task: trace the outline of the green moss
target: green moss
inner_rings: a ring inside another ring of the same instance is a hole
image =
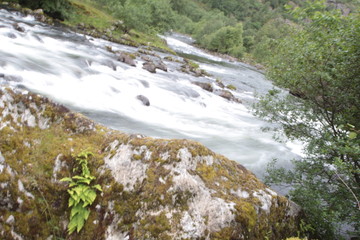
[[[145,231],[145,235],[142,236],[143,239],[147,239],[151,237],[158,239],[170,240],[171,238],[166,232],[170,230],[171,230],[171,226],[165,214],[165,212],[161,212],[159,215],[155,216],[149,216],[146,218],[140,221],[140,224],[143,225],[143,230]]]
[[[231,239],[235,239],[237,238],[232,238],[234,235],[234,230],[230,227],[226,227],[217,232],[211,233],[210,238],[213,240],[220,240]]]
[[[233,85],[229,84],[231,85],[228,85],[225,87],[231,90],[235,90],[234,91],[238,89]]]
[[[257,218],[257,214],[253,204],[250,203],[245,201],[242,201],[235,206],[236,211],[237,209],[236,220],[237,222],[241,223],[241,225],[248,228],[248,231],[251,231],[254,227],[256,224]]]
[[[140,160],[144,157],[141,155],[135,154],[131,157],[135,160]]]
[[[219,178],[219,176],[217,172],[215,170],[213,166],[211,166],[204,164],[198,164],[196,170],[196,171],[205,181],[209,183],[211,182],[215,182],[215,179]]]
[[[139,220],[137,216],[136,217],[136,212],[141,208],[140,197],[138,194],[129,192],[127,191],[122,191],[119,195],[114,203],[115,203],[114,208],[115,212],[121,216],[121,220],[118,224],[119,229],[123,231],[123,232],[127,232],[131,229],[133,224]]]

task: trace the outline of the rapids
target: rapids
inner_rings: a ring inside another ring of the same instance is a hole
[[[117,61],[114,54],[106,50],[108,48],[129,52],[138,52],[137,48],[117,44],[68,31],[38,22],[29,16],[26,17],[0,9],[0,85],[5,85],[23,88],[44,95],[109,127],[133,134],[142,134],[158,138],[182,138],[191,139],[201,142],[212,150],[240,163],[255,173],[261,178],[268,162],[273,158],[278,158],[280,163],[289,165],[289,160],[299,156],[301,145],[288,142],[284,144],[273,141],[271,132],[262,132],[261,127],[269,126],[269,124],[254,117],[251,111],[251,104],[257,100],[256,96],[264,94],[274,86],[262,74],[252,67],[242,63],[229,61],[209,54],[191,45],[191,39],[176,34],[163,37],[171,48],[179,54],[173,58],[180,59],[184,56],[193,60],[214,77],[196,77],[181,72],[179,63],[163,60],[168,68],[168,72],[157,70],[156,75],[142,69],[143,60],[136,58],[137,66],[133,67]],[[238,88],[232,92],[236,97],[242,100],[243,104],[228,101],[191,83],[194,81],[209,82],[217,89],[216,79],[221,79],[225,85],[232,84]],[[147,96],[151,106],[145,106],[135,97],[139,95]],[[24,31],[17,31],[13,24],[18,24]],[[162,58],[170,55],[160,52],[156,53]]]

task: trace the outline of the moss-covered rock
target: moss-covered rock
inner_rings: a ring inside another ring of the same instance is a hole
[[[108,129],[41,96],[18,90],[0,88],[0,239],[194,239],[274,239],[282,239],[296,235],[298,210],[296,206],[261,183],[253,174],[237,163],[213,152],[197,142],[186,140],[153,139],[147,137],[128,135]],[[67,185],[59,180],[72,175],[76,155],[84,150],[91,151],[94,155],[89,161],[90,172],[97,177],[96,183],[101,185],[103,192],[97,198],[92,206],[89,218],[80,232],[67,236],[67,226],[69,217]]]

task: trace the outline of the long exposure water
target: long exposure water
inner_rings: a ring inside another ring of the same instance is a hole
[[[48,97],[109,127],[128,133],[138,133],[158,138],[180,138],[191,139],[201,142],[212,150],[240,163],[261,177],[268,162],[274,158],[278,158],[280,163],[287,164],[291,158],[299,157],[300,145],[288,142],[284,144],[273,141],[271,132],[263,133],[260,128],[269,125],[251,114],[251,105],[256,99],[257,94],[264,94],[273,86],[260,72],[248,65],[230,61],[210,55],[195,47],[191,46],[188,38],[174,34],[164,37],[170,47],[179,54],[172,57],[180,60],[185,57],[193,59],[213,77],[196,77],[180,71],[180,63],[168,61],[164,59],[168,54],[156,52],[168,67],[167,73],[158,69],[156,75],[141,68],[143,61],[139,56],[136,60],[138,66],[132,67],[118,61],[114,53],[108,51],[109,47],[116,51],[136,53],[138,48],[121,45],[60,29],[37,22],[30,16],[26,17],[0,9],[0,85],[5,85],[23,88]],[[220,88],[216,83],[216,79],[221,79],[225,85],[232,84],[238,89],[231,92],[238,98],[242,100],[243,104],[227,100],[192,83],[197,81],[210,83],[215,89]],[[149,98],[150,106],[146,106],[136,98],[139,94]],[[14,23],[23,28],[24,32],[15,30]]]

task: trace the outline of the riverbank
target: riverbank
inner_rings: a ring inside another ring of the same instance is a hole
[[[3,8],[14,11],[18,11],[26,15],[32,15],[39,21],[47,24],[59,26],[70,29],[75,32],[86,35],[129,46],[137,47],[146,46],[151,51],[158,51],[176,55],[176,53],[170,48],[168,46],[166,42],[156,34],[151,35],[135,31],[136,30],[127,30],[122,20],[115,18],[101,10],[101,6],[97,6],[92,2],[80,0],[70,0],[71,3],[74,9],[75,14],[73,14],[67,19],[63,21],[58,20],[46,15],[42,9],[31,10],[31,9],[22,7],[20,4],[16,3],[6,2],[7,1],[0,2],[0,8]],[[265,66],[255,62],[250,55],[240,59],[229,55],[211,51],[200,47],[194,43],[193,45],[201,49],[208,54],[225,59],[232,62],[241,62],[246,64],[263,74],[265,71]]]
[[[42,9],[37,9],[33,10],[22,7],[19,3],[5,2],[0,2],[0,7],[12,11],[17,11],[25,15],[29,15],[34,16],[36,20],[48,24],[67,28],[75,32],[97,38],[99,38],[113,42],[134,47],[145,46],[149,48],[149,50],[153,50],[175,54],[167,45],[165,41],[156,35],[145,34],[132,30],[127,30],[123,23],[120,19],[116,19],[102,10],[99,6],[95,6],[89,2],[78,0],[70,0],[74,13],[67,19],[63,21],[53,18],[45,14]]]

